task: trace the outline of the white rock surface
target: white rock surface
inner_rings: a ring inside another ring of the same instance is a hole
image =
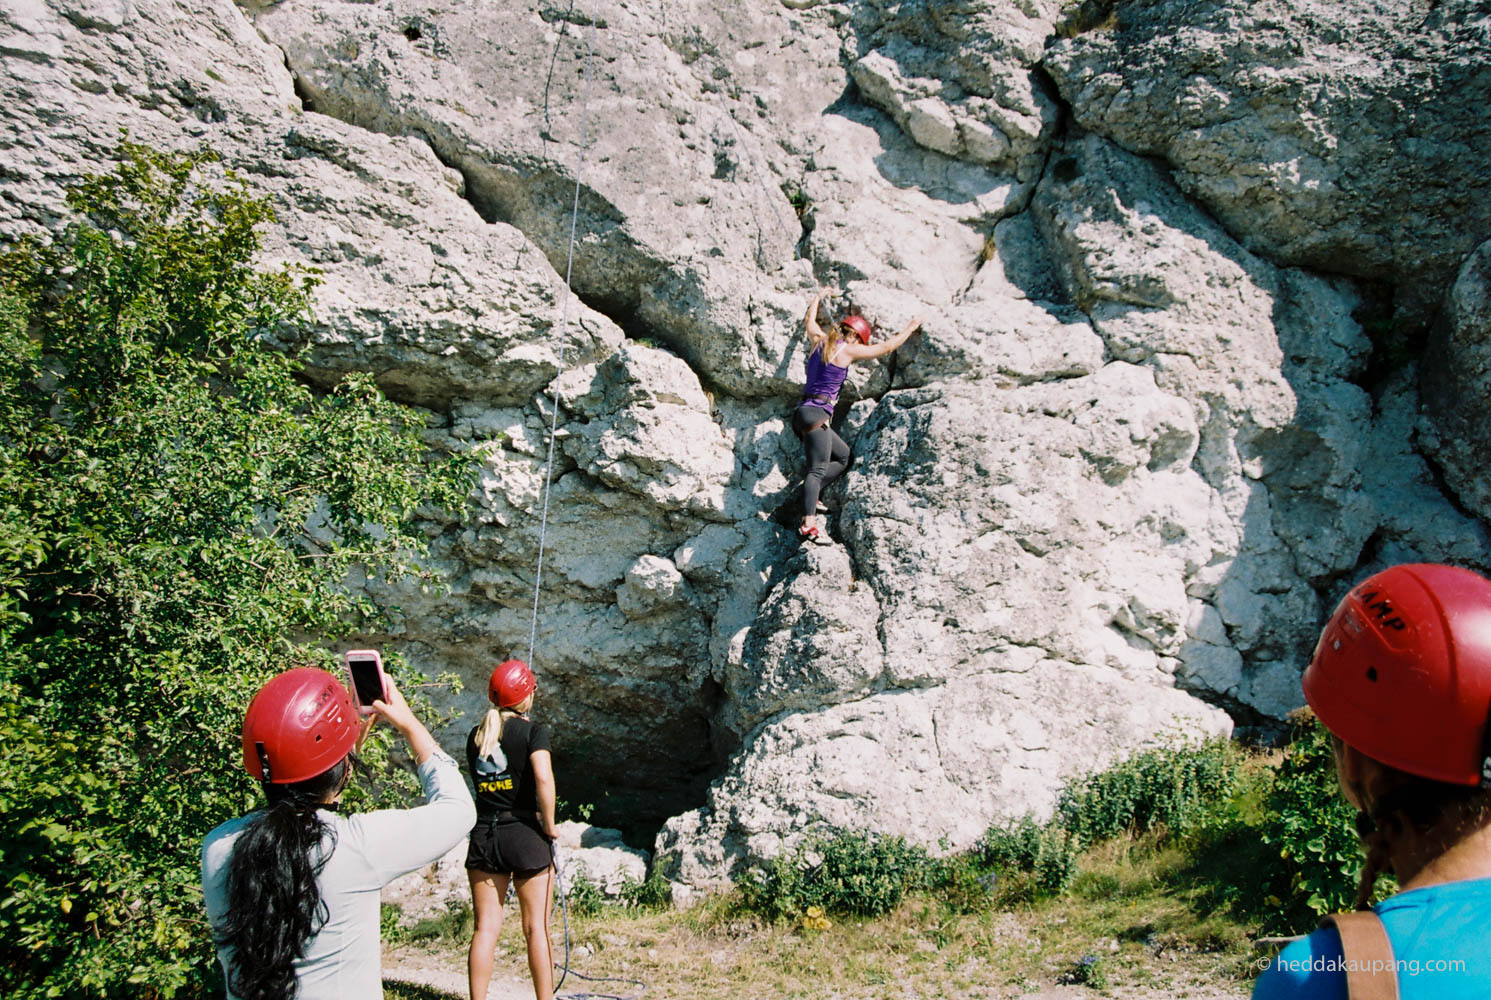
[[[431,448],[471,455],[479,470],[467,510],[426,523],[445,594],[368,588],[396,613],[389,634],[361,637],[467,681],[442,740],[456,748],[480,710],[491,665],[534,644],[539,718],[553,726],[561,796],[635,832],[658,827],[673,876],[706,885],[824,821],[967,845],[992,819],[1048,809],[1064,778],[1174,734],[1266,723],[1299,703],[1298,678],[1323,614],[1355,578],[1408,558],[1490,566],[1486,162],[1484,14],[1463,0],[1419,12],[1422,31],[1401,31],[1413,4],[1309,0],[1121,5],[1114,25],[1078,25],[1058,0],[927,5],[609,0],[567,8],[541,3],[164,0],[0,0],[0,235],[42,232],[61,224],[63,184],[106,166],[121,126],[137,141],[179,150],[207,142],[276,207],[264,258],[320,268],[313,322],[280,332],[319,383],[367,369],[392,397],[425,408]],[[921,315],[924,331],[889,360],[856,366],[842,398],[857,465],[827,494],[834,545],[800,550],[793,535],[803,459],[785,420],[802,380],[801,314],[811,288],[835,282],[885,336]]]

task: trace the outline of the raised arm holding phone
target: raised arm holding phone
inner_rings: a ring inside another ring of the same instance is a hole
[[[203,897],[231,1000],[318,1000],[381,995],[380,890],[394,878],[439,859],[465,835],[475,820],[475,809],[456,762],[441,750],[379,663],[380,696],[359,706],[339,679],[322,669],[306,667],[284,671],[264,685],[249,705],[242,729],[243,767],[263,785],[266,806],[216,827],[205,839],[202,850]],[[350,775],[349,757],[370,725],[383,718],[404,736],[426,798],[425,805],[342,817],[335,812]]]

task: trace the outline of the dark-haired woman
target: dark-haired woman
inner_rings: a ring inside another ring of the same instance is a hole
[[[553,991],[553,962],[548,929],[553,901],[554,874],[552,841],[556,838],[555,812],[556,794],[547,727],[528,720],[536,688],[535,676],[522,660],[507,660],[495,668],[489,679],[490,710],[468,736],[466,755],[477,801],[477,821],[469,839],[466,865],[472,893],[475,924],[468,956],[469,989],[472,1000],[485,1000],[492,972],[494,949],[501,930],[503,904],[510,883],[516,890],[536,1000],[551,1000]]]
[[[825,543],[829,540],[816,524],[821,491],[850,468],[853,451],[830,426],[839,393],[853,362],[874,359],[895,351],[920,328],[922,321],[919,317],[892,338],[872,345],[873,328],[862,315],[847,315],[823,329],[816,318],[822,300],[836,296],[838,291],[822,287],[812,295],[804,320],[804,331],[812,347],[806,362],[806,377],[801,401],[792,414],[791,429],[804,445],[806,470],[802,490],[803,517],[797,533],[806,541]]]
[[[456,762],[441,751],[390,679],[387,701],[374,701],[372,719],[384,718],[404,736],[427,801],[420,807],[340,817],[335,808],[349,777],[349,758],[362,729],[350,696],[338,679],[319,668],[296,668],[272,678],[251,701],[243,726],[243,765],[265,788],[266,807],[221,825],[208,834],[202,850],[204,900],[231,1000],[332,1000],[381,996],[380,889],[398,876],[435,861],[456,845],[474,820],[474,807]]]
[[[1254,1000],[1293,998],[1401,998],[1405,1000],[1467,1000],[1491,995],[1491,733],[1491,581],[1467,570],[1438,565],[1399,565],[1375,574],[1349,592],[1327,623],[1303,680],[1305,699],[1332,736],[1342,793],[1356,809],[1367,855],[1354,913],[1335,915],[1318,931],[1285,947],[1255,983]],[[1378,872],[1394,871],[1401,891],[1368,909]]]

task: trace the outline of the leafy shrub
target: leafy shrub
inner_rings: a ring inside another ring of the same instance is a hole
[[[978,851],[956,853],[931,860],[923,886],[952,911],[958,913],[978,913],[990,909],[998,899],[999,877],[997,872],[984,865]]]
[[[645,879],[639,880],[629,877],[624,880],[620,888],[619,899],[622,905],[644,909],[663,909],[672,905],[672,891],[669,883],[662,873],[664,865],[655,861]]]
[[[1209,809],[1228,796],[1240,768],[1241,754],[1230,741],[1218,739],[1195,745],[1145,750],[1110,768],[1069,783],[1059,798],[1057,813],[1061,823],[1083,844],[1101,842],[1126,831],[1144,832],[1160,825],[1175,833],[1186,833],[1204,821]]]
[[[378,610],[343,585],[354,570],[383,581],[412,574],[424,544],[412,521],[421,504],[457,505],[467,484],[453,464],[427,465],[419,419],[383,398],[368,377],[353,377],[319,396],[303,384],[296,360],[263,347],[264,336],[305,316],[314,275],[292,270],[256,271],[257,227],[273,221],[272,211],[207,152],[172,157],[125,142],[115,171],[87,179],[66,197],[77,218],[49,244],[29,240],[0,251],[0,802],[8,830],[0,854],[0,994],[13,999],[222,993],[201,907],[198,851],[205,832],[258,804],[260,794],[238,764],[241,717],[252,693],[275,671],[303,662],[334,666],[330,653],[289,637],[335,637],[377,628]],[[389,729],[380,726],[364,749],[381,767]]]
[[[1025,880],[1011,879],[1001,894],[1007,902],[1023,902],[1036,895],[1061,893],[1069,887],[1077,871],[1078,844],[1069,832],[1057,821],[1041,825],[1028,816],[1010,823],[992,826],[975,849],[983,864],[992,869],[1012,874],[1024,873],[1032,877]]]
[[[1340,793],[1329,732],[1310,717],[1302,720],[1295,740],[1291,743],[1267,797],[1261,835],[1263,842],[1278,852],[1278,863],[1268,883],[1268,895],[1275,901],[1288,929],[1306,929],[1321,915],[1350,908],[1354,902],[1364,856],[1355,828],[1355,811]]]
[[[748,871],[738,884],[744,908],[777,919],[803,913],[815,905],[826,913],[871,916],[883,914],[896,906],[909,889],[921,884],[930,859],[925,849],[908,844],[903,838],[858,830],[809,838],[794,851],[781,853],[764,868]]]
[[[606,902],[606,895],[602,887],[591,879],[583,869],[578,869],[566,879],[564,902],[568,913],[573,916],[594,916],[600,913]]]

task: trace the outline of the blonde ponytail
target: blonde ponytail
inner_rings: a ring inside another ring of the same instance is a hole
[[[839,322],[831,319],[825,332],[825,339],[822,349],[821,357],[825,364],[831,364],[838,347],[845,338],[843,328]]]
[[[475,734],[475,739],[479,756],[487,757],[492,755],[499,745],[503,724],[507,718],[520,714],[508,708],[500,709],[494,707],[488,709]]]

